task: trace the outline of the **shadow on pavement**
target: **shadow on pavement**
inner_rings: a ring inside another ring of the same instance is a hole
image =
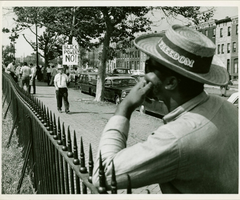
[[[37,92],[35,96],[38,97],[45,98],[43,97],[50,98],[55,97],[55,94],[47,94],[41,95],[43,94],[37,94]]]
[[[99,114],[99,112],[71,112],[67,113],[68,115],[77,114],[91,113],[95,114]]]

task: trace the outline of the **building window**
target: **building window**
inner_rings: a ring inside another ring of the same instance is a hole
[[[236,26],[236,35],[238,35],[238,23]]]
[[[231,34],[231,27],[228,27],[228,36],[232,35]]]
[[[215,37],[216,33],[216,29],[214,27],[213,32],[213,37]]]
[[[227,59],[227,70],[230,74],[230,59]]]
[[[238,58],[234,59],[234,72],[235,74],[238,73]]]
[[[233,52],[236,52],[236,42],[233,42]]]
[[[222,44],[221,49],[221,53],[224,54],[224,44]]]
[[[230,53],[230,43],[228,43],[227,46],[227,53]]]
[[[220,45],[218,45],[218,54],[220,54]]]
[[[223,37],[223,28],[220,28],[220,37]]]
[[[205,33],[206,36],[208,36],[208,30],[206,30]]]

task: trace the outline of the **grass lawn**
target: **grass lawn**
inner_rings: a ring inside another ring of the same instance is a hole
[[[18,139],[16,135],[16,128],[14,131],[11,141],[10,145],[7,149],[6,145],[8,142],[11,131],[13,124],[12,116],[10,112],[8,110],[8,113],[6,117],[6,119],[3,119],[7,106],[7,102],[5,102],[5,105],[2,110],[2,167],[2,175],[1,179],[2,181],[2,194],[17,194],[17,190],[19,179],[20,181],[21,173],[24,161],[23,156],[23,148],[19,146],[18,145]],[[31,183],[30,178],[28,175],[28,172],[26,172],[24,177],[20,191],[20,194],[34,194],[34,190]]]

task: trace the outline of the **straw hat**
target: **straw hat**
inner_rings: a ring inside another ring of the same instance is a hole
[[[213,42],[208,38],[204,35],[197,31],[188,27],[177,25],[173,25],[169,30],[161,32],[162,33],[147,34],[137,37],[134,42],[135,46],[152,58],[160,63],[165,66],[189,78],[199,82],[207,84],[214,85],[222,86],[227,84],[229,80],[229,75],[222,62],[215,54],[215,46]]]

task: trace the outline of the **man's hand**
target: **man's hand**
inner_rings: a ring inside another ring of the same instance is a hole
[[[132,113],[135,109],[141,105],[144,100],[146,95],[151,89],[153,85],[151,82],[149,82],[147,83],[146,81],[142,80],[133,87],[130,92],[123,101],[119,104],[117,109],[115,113],[115,115],[121,115],[127,117],[129,120],[130,118]]]

